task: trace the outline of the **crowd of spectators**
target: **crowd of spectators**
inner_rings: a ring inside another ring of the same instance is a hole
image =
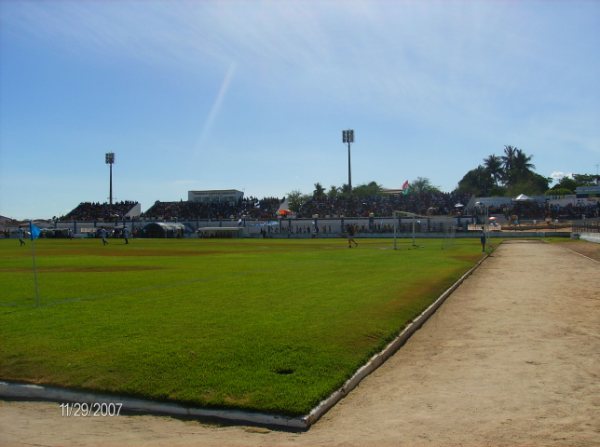
[[[325,196],[318,200],[312,199],[304,203],[296,213],[298,218],[309,218],[314,215],[335,217],[344,216],[367,217],[372,214],[378,216],[392,216],[394,211],[406,211],[424,215],[449,215],[455,212],[455,205],[459,203],[466,203],[470,197],[463,194],[435,192],[427,192],[402,195],[380,194],[361,198],[342,196],[331,198]],[[183,220],[202,219],[245,218],[267,219],[275,217],[282,200],[275,198],[258,199],[250,196],[235,203],[223,202],[215,202],[211,203],[182,201],[176,202],[162,202],[158,201],[141,216],[144,218],[169,220],[178,219]]]
[[[157,201],[152,207],[142,214],[143,218],[150,219],[173,220],[216,219],[239,218],[243,216],[248,218],[263,219],[267,219],[275,217],[281,202],[279,198],[268,198],[258,199],[254,197],[249,197],[240,200],[234,203],[226,202],[214,202],[210,203],[202,202],[185,201],[173,202],[163,202]]]
[[[433,191],[426,191],[404,195],[380,194],[361,198],[344,196],[313,198],[304,203],[296,213],[297,218],[310,218],[316,215],[320,217],[372,217],[391,217],[396,210],[431,216],[456,214],[463,209],[456,206],[467,203],[471,197],[456,192],[448,193]],[[248,197],[233,203],[227,202],[192,202],[188,201],[168,202],[157,201],[151,208],[141,215],[142,219],[176,220],[249,218],[254,219],[271,219],[275,217],[283,200],[273,197],[259,199],[255,197]],[[489,214],[502,214],[508,219],[513,215],[517,215],[521,218],[531,218],[574,219],[600,217],[600,202],[593,203],[583,202],[561,206],[529,201],[527,202],[516,202],[509,206],[489,207]],[[122,219],[138,203],[133,201],[123,201],[112,204],[84,202],[59,220],[82,220],[80,221]]]
[[[600,200],[594,204],[584,204],[584,203],[573,205],[568,205],[563,207],[551,208],[550,211],[552,217],[568,218],[578,218],[584,216],[587,218],[600,217]]]
[[[372,214],[376,216],[392,216],[395,211],[403,211],[423,215],[450,215],[455,213],[457,204],[466,204],[471,196],[454,192],[448,193],[433,191],[405,194],[380,194],[362,198],[342,196],[331,198],[325,196],[319,200],[312,199],[302,205],[296,216],[301,217],[310,217],[316,214],[322,217],[327,216],[346,216],[367,217]]]
[[[506,214],[516,214],[523,217],[530,218],[538,218],[540,217],[556,219],[575,219],[600,217],[600,202],[593,203],[581,202],[574,204],[569,204],[565,206],[553,205],[546,203],[524,202],[526,203],[517,203],[506,212]]]
[[[100,220],[104,220],[106,221],[118,218],[122,218],[139,202],[131,201],[122,201],[111,204],[96,202],[82,202],[74,209],[66,215],[60,218],[59,220],[79,220],[83,221]]]
[[[525,201],[521,202],[515,202],[510,205],[490,207],[488,211],[491,216],[492,214],[503,215],[508,220],[515,215],[522,219],[553,219],[568,220],[586,218],[596,218],[600,217],[600,201],[596,202],[579,202],[575,204],[560,205],[533,201]]]

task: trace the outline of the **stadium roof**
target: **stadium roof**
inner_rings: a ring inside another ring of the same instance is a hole
[[[181,230],[185,229],[185,227],[182,223],[160,222],[151,222],[153,223],[148,223],[144,228],[155,226],[159,226],[165,230]]]
[[[196,231],[201,232],[219,231],[226,232],[237,232],[242,230],[242,228],[240,227],[201,227]]]

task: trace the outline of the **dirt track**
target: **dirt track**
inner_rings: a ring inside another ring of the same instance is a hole
[[[559,244],[512,242],[503,245],[454,293],[442,307],[403,348],[306,433],[288,433],[241,427],[219,427],[168,418],[145,416],[123,416],[112,418],[61,418],[59,406],[53,403],[0,402],[0,445],[41,446],[99,445],[204,446],[283,446],[384,446],[388,445],[437,446],[600,446],[600,263],[576,254]]]

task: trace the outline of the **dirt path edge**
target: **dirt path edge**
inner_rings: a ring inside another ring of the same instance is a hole
[[[490,256],[486,253],[476,264],[465,273],[418,316],[413,320],[381,351],[373,356],[350,377],[341,387],[320,403],[306,415],[298,417],[288,417],[281,415],[236,410],[214,409],[184,406],[180,404],[128,397],[127,396],[103,394],[58,387],[0,380],[0,398],[6,400],[49,401],[60,403],[87,403],[90,409],[95,404],[119,403],[121,412],[187,417],[212,422],[218,422],[230,424],[250,425],[295,431],[306,431],[334,406],[403,346],[408,340],[436,311],[453,292]]]

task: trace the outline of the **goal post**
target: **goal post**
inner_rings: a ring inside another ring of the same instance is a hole
[[[412,248],[417,247],[416,240],[416,223],[419,222],[420,224],[420,219],[425,219],[426,217],[418,214],[405,211],[393,211],[394,223],[394,233],[393,246],[394,250],[398,250],[398,244],[399,230],[398,226],[400,218],[411,218]]]
[[[442,244],[441,249],[453,248],[456,237],[456,226],[453,222],[444,226],[444,234],[442,240]]]

